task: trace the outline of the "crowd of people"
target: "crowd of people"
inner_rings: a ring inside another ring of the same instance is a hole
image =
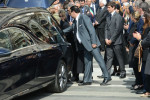
[[[150,69],[149,62],[150,58],[150,53],[149,49],[150,45],[150,7],[148,3],[144,0],[141,1],[137,0],[71,0],[60,3],[59,0],[56,0],[52,6],[48,9],[54,16],[60,25],[67,38],[67,41],[71,43],[73,48],[74,54],[74,62],[72,71],[73,73],[72,81],[79,82],[79,86],[87,85],[91,85],[93,80],[92,76],[93,66],[92,62],[93,57],[94,57],[102,71],[103,75],[98,78],[104,78],[103,82],[99,85],[105,85],[112,80],[110,76],[118,76],[125,79],[126,75],[125,65],[129,63],[129,67],[133,69],[135,77],[135,84],[133,84],[131,89],[136,91],[137,94],[143,94],[140,96],[150,96]],[[137,57],[135,54],[139,46],[139,44],[142,49],[142,56]],[[79,73],[84,73],[83,81],[79,81]],[[101,54],[105,50],[105,55],[104,59]],[[112,65],[115,67],[111,73]]]

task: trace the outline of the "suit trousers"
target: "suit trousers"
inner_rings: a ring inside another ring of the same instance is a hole
[[[144,83],[146,91],[146,92],[150,92],[150,75],[146,74],[145,75],[145,85]]]
[[[121,44],[117,45],[107,45],[106,48],[106,64],[109,74],[111,71],[112,64],[113,62],[114,56],[116,56],[117,60],[118,61],[121,73],[125,73],[125,66],[123,56],[123,54],[122,49],[123,51],[122,47],[123,48]]]
[[[100,52],[100,49],[98,47],[96,48],[91,51],[90,52],[85,49],[84,51],[84,55],[85,69],[84,73],[83,82],[92,82],[92,65],[91,67],[92,63],[93,56],[99,65],[103,73],[105,79],[106,78],[110,78],[110,74],[108,72],[103,58]]]
[[[99,49],[104,51],[105,49],[105,34],[104,36],[105,32],[105,29],[103,28],[97,28],[96,26],[96,33],[98,37],[101,44],[100,48],[102,49]]]

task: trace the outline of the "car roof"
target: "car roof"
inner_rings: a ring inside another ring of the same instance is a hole
[[[50,7],[53,3],[54,2],[57,0],[7,0],[6,5],[8,7],[16,8],[20,8],[33,7],[41,7],[46,8]]]
[[[41,12],[39,11],[44,12],[48,12],[46,9],[38,7],[34,7],[30,8],[24,8],[20,9],[16,8],[0,8],[0,30],[3,24],[4,25],[7,21],[16,16],[22,14],[34,12]]]

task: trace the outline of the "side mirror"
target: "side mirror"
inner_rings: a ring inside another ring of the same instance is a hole
[[[0,47],[0,57],[5,57],[11,55],[11,51],[5,48]]]

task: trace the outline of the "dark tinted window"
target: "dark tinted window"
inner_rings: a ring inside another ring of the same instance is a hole
[[[12,49],[9,37],[9,32],[8,34],[7,30],[2,30],[0,33],[0,47],[5,48],[11,50]]]
[[[42,41],[48,43],[60,43],[64,41],[60,34],[58,25],[57,24],[51,17],[52,16],[48,13],[40,12],[36,12],[32,13],[29,13],[17,16],[12,19],[7,23],[11,25],[18,23],[16,24],[22,24],[28,27],[37,38]]]
[[[39,36],[40,40],[42,36],[43,39],[42,40],[46,42],[55,43],[63,42],[63,40],[57,29],[56,23],[52,20],[50,15],[49,13],[37,12],[39,13],[35,13],[34,16],[30,17],[32,18],[30,21],[29,26],[34,32],[37,37],[39,33],[41,37],[40,38]]]
[[[8,31],[10,35],[11,45],[12,43],[12,48],[13,50],[28,46],[33,44],[32,40],[29,38],[23,30],[16,28],[9,28]]]
[[[52,33],[53,38],[59,43],[63,42],[64,40],[61,35],[60,32],[61,34],[60,29],[60,28],[57,23],[57,21],[56,23],[54,19],[53,21],[53,19],[49,13],[42,13],[42,14],[45,19],[46,20],[42,22],[44,23],[41,22],[41,26],[46,27],[44,28],[48,30],[51,35]],[[44,25],[46,24],[44,22],[48,23],[48,25]]]

